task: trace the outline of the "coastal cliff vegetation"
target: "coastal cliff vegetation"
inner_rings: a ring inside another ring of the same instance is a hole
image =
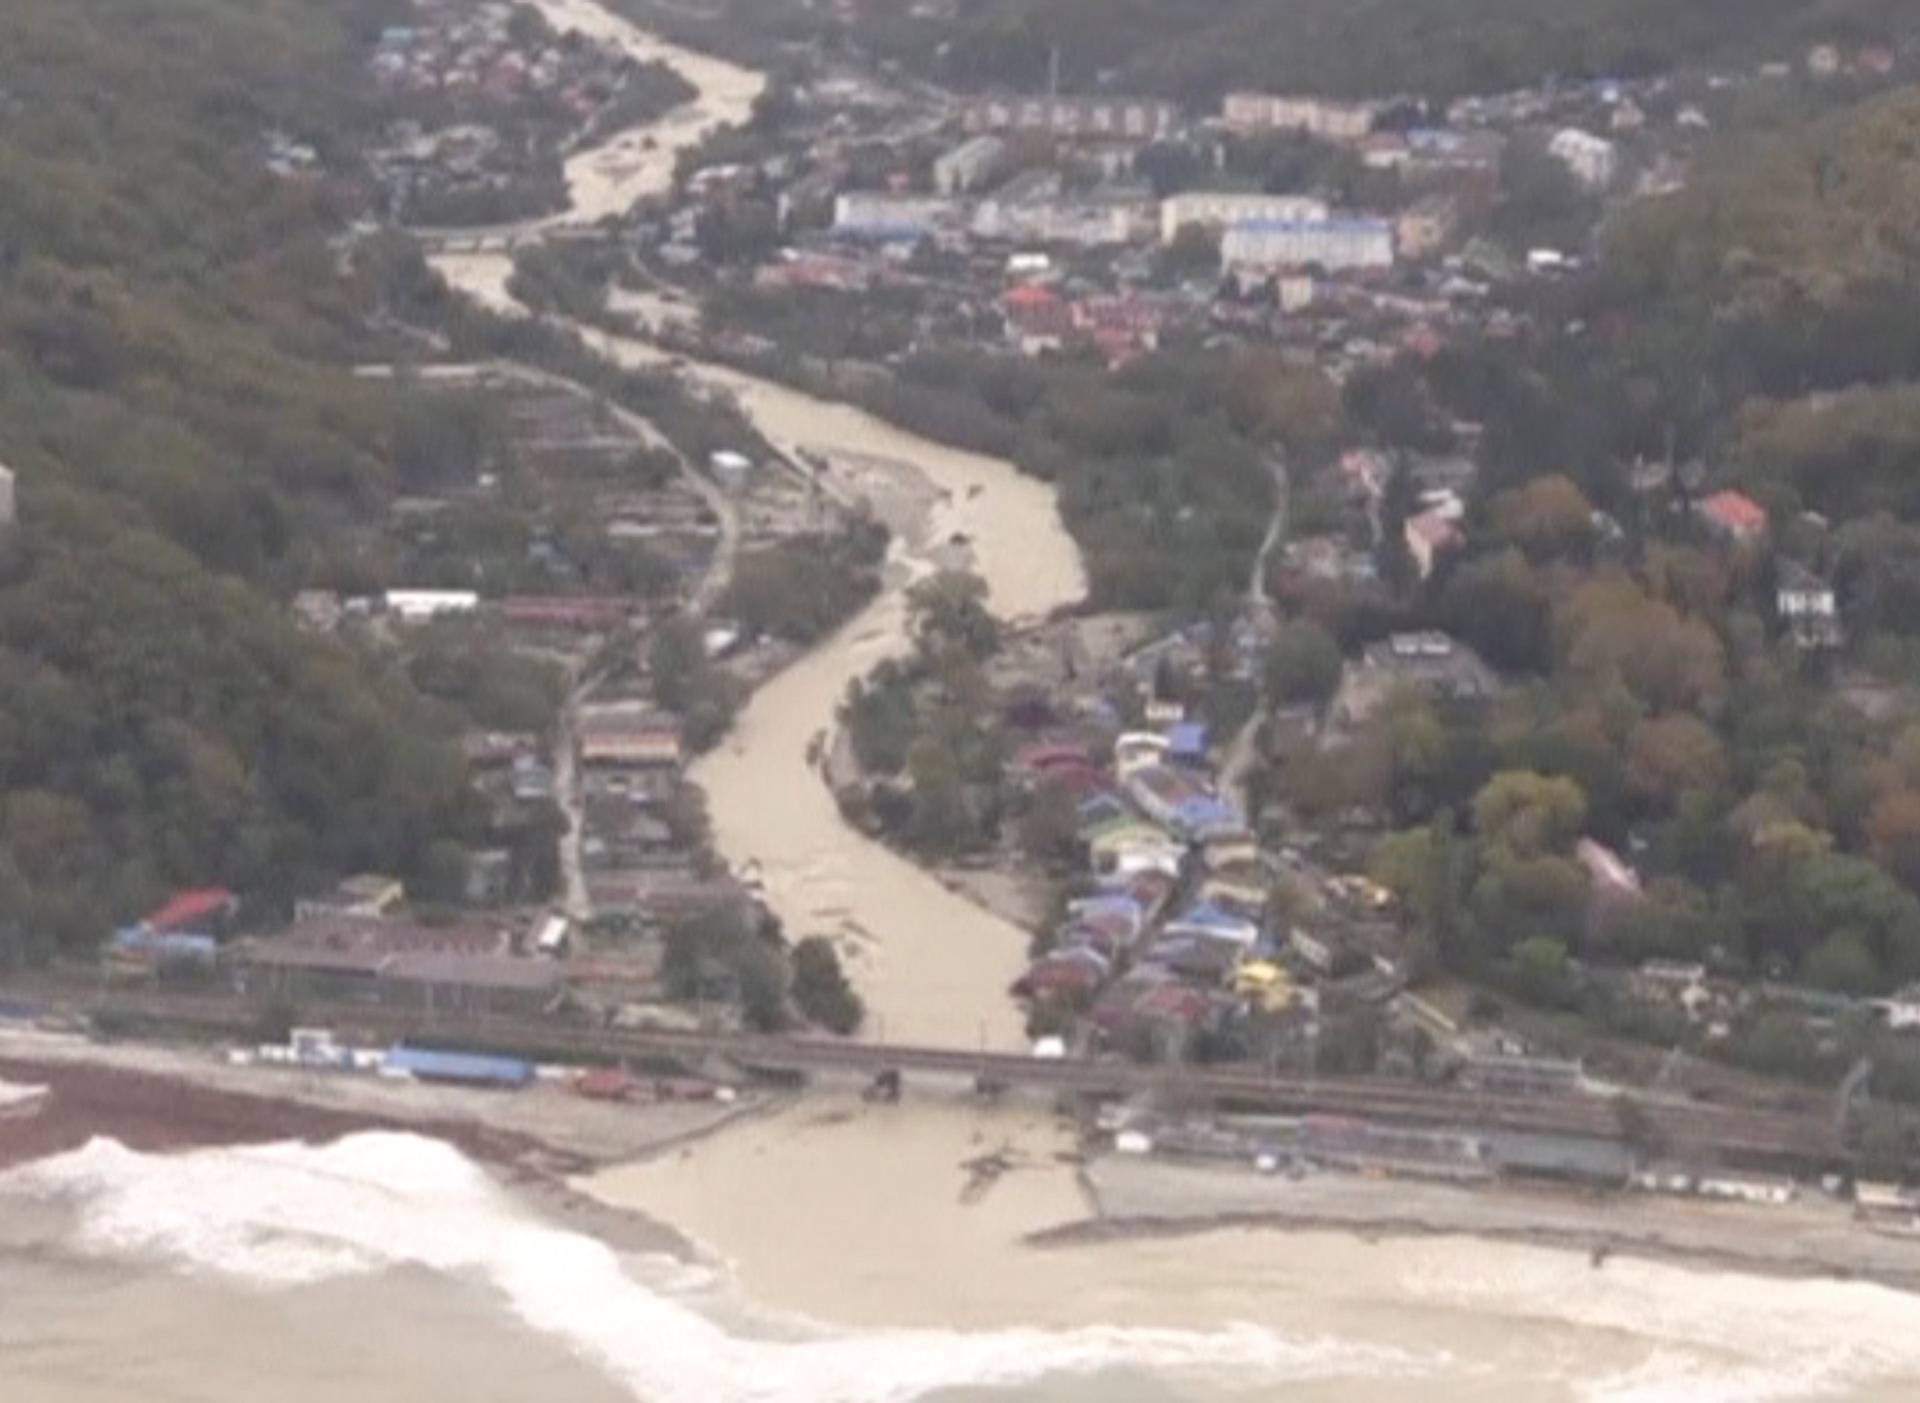
[[[270,907],[330,875],[367,866],[413,872],[439,841],[472,828],[463,764],[428,704],[391,663],[297,631],[280,601],[327,566],[353,525],[408,486],[438,479],[469,446],[463,401],[353,379],[376,298],[329,244],[365,199],[351,157],[384,108],[364,80],[364,43],[407,11],[401,0],[21,0],[9,5],[0,63],[0,459],[19,474],[19,520],[0,554],[0,668],[10,699],[0,726],[0,960],[77,952],[171,886],[223,882]],[[319,174],[290,180],[268,169],[265,143],[269,132],[291,132],[317,149]]]

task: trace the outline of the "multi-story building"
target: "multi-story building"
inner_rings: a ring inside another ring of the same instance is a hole
[[[1239,223],[1228,228],[1222,240],[1222,267],[1229,273],[1254,270],[1277,270],[1317,265],[1329,271],[1391,269],[1395,257],[1393,226],[1384,219],[1361,218],[1318,221],[1264,221]]]
[[[953,196],[975,190],[992,178],[1005,163],[1006,143],[996,136],[982,135],[971,139],[933,161],[932,174],[934,189],[943,196]]]
[[[1245,222],[1282,222],[1313,223],[1326,221],[1331,214],[1325,201],[1306,196],[1237,192],[1190,191],[1172,196],[1162,202],[1160,209],[1160,234],[1162,243],[1171,244],[1182,228],[1191,225],[1228,227]]]
[[[1554,136],[1548,146],[1549,153],[1564,164],[1580,183],[1591,189],[1601,189],[1611,184],[1618,170],[1618,153],[1613,143],[1577,128],[1569,127],[1563,129]]]
[[[838,196],[835,201],[833,232],[852,238],[877,239],[925,239],[957,222],[960,208],[950,199],[891,195],[872,192],[848,192]]]
[[[963,123],[969,132],[1013,132],[1043,134],[1062,138],[1104,141],[1153,141],[1171,137],[1180,126],[1180,111],[1174,103],[1158,99],[1100,96],[1066,97],[1031,96],[1023,97],[999,96],[980,99],[967,107]]]
[[[1003,198],[984,198],[975,209],[971,229],[978,238],[1040,244],[1068,244],[1086,247],[1120,245],[1151,237],[1153,207],[1151,199],[1125,192],[1094,192],[1084,195],[1031,200]]]
[[[1294,131],[1335,143],[1356,143],[1366,137],[1373,127],[1377,108],[1371,103],[1338,101],[1324,98],[1243,92],[1228,94],[1223,103],[1224,125],[1237,132]]]

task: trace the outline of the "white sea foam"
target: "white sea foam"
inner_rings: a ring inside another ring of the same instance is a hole
[[[982,1333],[895,1331],[775,1342],[731,1335],[663,1288],[636,1280],[612,1250],[593,1238],[545,1225],[519,1209],[479,1168],[445,1144],[402,1134],[359,1134],[319,1148],[290,1144],[151,1157],[99,1138],[78,1151],[0,1175],[0,1193],[61,1198],[77,1208],[79,1248],[100,1255],[151,1255],[269,1286],[290,1286],[408,1264],[475,1277],[494,1285],[526,1324],[567,1342],[650,1403],[902,1403],[943,1387],[1017,1384],[1042,1376],[1127,1366],[1274,1382],[1303,1378],[1413,1376],[1435,1365],[1406,1352],[1328,1340],[1291,1340],[1250,1324],[1207,1332],[1096,1327],[1064,1332],[1017,1330]]]
[[[1411,1273],[1405,1283],[1418,1297],[1482,1314],[1553,1323],[1647,1341],[1649,1354],[1629,1368],[1577,1381],[1579,1395],[1593,1403],[1736,1403],[1826,1398],[1869,1383],[1920,1379],[1920,1297],[1869,1283],[1768,1278],[1617,1257],[1595,1272],[1582,1254],[1525,1248],[1495,1250],[1496,1267],[1484,1255]]]
[[[19,1084],[0,1080],[0,1113],[10,1108],[27,1106],[38,1101],[47,1094],[48,1088],[44,1086]]]

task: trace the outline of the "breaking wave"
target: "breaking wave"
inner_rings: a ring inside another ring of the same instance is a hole
[[[0,1193],[62,1200],[76,1209],[76,1248],[101,1256],[152,1256],[276,1288],[407,1266],[477,1278],[493,1286],[525,1323],[568,1344],[650,1403],[903,1403],[943,1388],[1016,1385],[1047,1376],[1129,1367],[1257,1382],[1418,1375],[1434,1364],[1398,1350],[1327,1340],[1291,1340],[1250,1324],[1208,1332],[1097,1327],[1057,1332],[1024,1329],[992,1332],[887,1331],[787,1340],[753,1339],[729,1333],[666,1290],[637,1281],[614,1251],[594,1238],[544,1224],[519,1208],[479,1167],[442,1142],[404,1134],[367,1133],[318,1147],[290,1144],[146,1156],[107,1139],[0,1176]]]
[[[1838,1397],[1876,1382],[1920,1378],[1920,1297],[1867,1282],[1780,1279],[1618,1257],[1596,1272],[1582,1254],[1553,1250],[1511,1249],[1497,1253],[1498,1269],[1446,1267],[1417,1272],[1405,1283],[1421,1298],[1488,1316],[1542,1321],[1642,1341],[1649,1352],[1632,1366],[1576,1380],[1575,1394],[1586,1403],[1753,1403]]]

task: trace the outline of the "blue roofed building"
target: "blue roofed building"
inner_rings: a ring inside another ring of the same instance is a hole
[[[1204,722],[1184,722],[1171,727],[1167,732],[1167,759],[1173,763],[1193,767],[1205,766],[1209,745],[1209,729]]]

